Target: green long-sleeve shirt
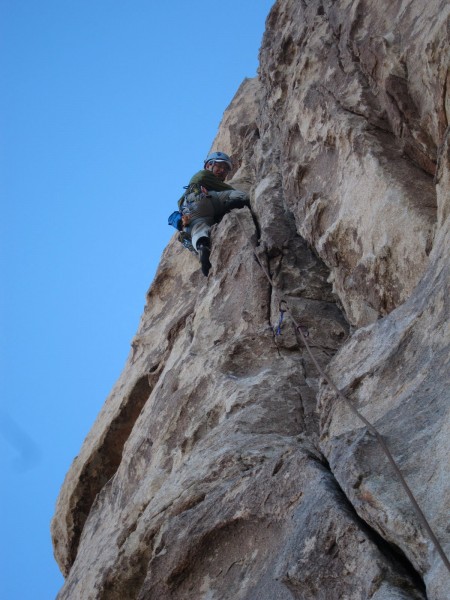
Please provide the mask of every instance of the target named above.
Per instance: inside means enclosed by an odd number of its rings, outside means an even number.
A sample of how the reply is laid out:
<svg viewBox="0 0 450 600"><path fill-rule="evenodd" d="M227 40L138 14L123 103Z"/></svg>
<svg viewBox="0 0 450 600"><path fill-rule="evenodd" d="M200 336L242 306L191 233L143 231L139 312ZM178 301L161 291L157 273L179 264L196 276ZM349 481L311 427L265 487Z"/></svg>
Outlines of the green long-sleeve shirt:
<svg viewBox="0 0 450 600"><path fill-rule="evenodd" d="M213 172L205 169L196 173L191 179L189 183L189 186L196 184L204 187L209 191L218 191L231 190L235 188L223 182L212 173ZM181 208L181 205L184 199L184 194L178 202L178 207Z"/></svg>

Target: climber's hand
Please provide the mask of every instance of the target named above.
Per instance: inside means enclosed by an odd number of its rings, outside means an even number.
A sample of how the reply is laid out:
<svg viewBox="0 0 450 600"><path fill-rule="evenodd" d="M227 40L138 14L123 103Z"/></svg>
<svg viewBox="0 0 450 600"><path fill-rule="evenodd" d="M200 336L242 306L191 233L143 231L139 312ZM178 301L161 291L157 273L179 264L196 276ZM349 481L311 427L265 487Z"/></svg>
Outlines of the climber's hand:
<svg viewBox="0 0 450 600"><path fill-rule="evenodd" d="M188 226L191 220L191 216L189 215L183 215L182 218L182 223L183 227L184 227Z"/></svg>

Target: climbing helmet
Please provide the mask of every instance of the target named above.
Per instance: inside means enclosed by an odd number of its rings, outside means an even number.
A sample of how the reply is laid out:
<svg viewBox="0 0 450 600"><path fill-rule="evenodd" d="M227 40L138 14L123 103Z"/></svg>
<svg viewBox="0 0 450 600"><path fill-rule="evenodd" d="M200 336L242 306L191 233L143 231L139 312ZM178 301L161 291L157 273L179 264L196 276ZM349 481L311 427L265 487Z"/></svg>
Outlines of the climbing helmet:
<svg viewBox="0 0 450 600"><path fill-rule="evenodd" d="M214 152L210 154L209 154L205 160L204 163L205 168L206 166L209 162L217 163L215 162L223 162L227 164L230 170L233 168L232 162L230 157L226 154L222 152Z"/></svg>

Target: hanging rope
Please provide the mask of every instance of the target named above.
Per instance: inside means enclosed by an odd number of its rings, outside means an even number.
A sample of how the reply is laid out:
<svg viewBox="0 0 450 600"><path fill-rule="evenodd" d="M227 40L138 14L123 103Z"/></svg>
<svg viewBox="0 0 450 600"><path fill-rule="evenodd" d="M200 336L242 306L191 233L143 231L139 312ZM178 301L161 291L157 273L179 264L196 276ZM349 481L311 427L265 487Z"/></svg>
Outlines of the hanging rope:
<svg viewBox="0 0 450 600"><path fill-rule="evenodd" d="M250 244L257 261L273 290L275 296L279 303L281 314L281 305L285 306L283 312L288 312L303 343L316 368L319 373L342 401L346 403L355 415L367 428L375 437L391 465L398 480L405 491L420 522L428 534L435 548L447 569L450 573L450 562L441 545L419 505L383 437L376 428L358 410L350 399L342 393L329 376L325 372L316 359L307 340L309 333L307 329L299 323L295 318L287 300L282 297L282 291L278 290L266 267L261 261L252 242L249 237L240 219L239 215L236 215L239 224L245 237ZM280 313L279 329L281 327L282 317Z"/></svg>

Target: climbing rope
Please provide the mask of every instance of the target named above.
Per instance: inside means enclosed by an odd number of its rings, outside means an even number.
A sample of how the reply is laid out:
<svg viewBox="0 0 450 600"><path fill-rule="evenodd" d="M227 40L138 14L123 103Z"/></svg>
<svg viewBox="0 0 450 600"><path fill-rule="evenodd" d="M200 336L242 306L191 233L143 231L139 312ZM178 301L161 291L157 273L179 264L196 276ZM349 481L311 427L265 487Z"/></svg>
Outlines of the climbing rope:
<svg viewBox="0 0 450 600"><path fill-rule="evenodd" d="M318 372L342 401L346 403L357 418L361 420L370 432L374 435L392 467L397 478L405 491L420 522L428 534L435 548L447 569L450 573L450 562L443 548L432 529L402 473L383 437L379 432L374 425L369 422L358 410L353 403L335 384L320 365L316 359L307 340L310 332L296 320L287 300L282 295L282 290L278 289L270 275L269 271L261 261L257 253L254 245L247 234L239 216L240 215L236 215L239 224L245 237L250 244L254 255L259 265L272 288L278 302L280 310L280 316L278 326L276 331L281 333L281 325L283 321L284 313L288 312L303 343Z"/></svg>

